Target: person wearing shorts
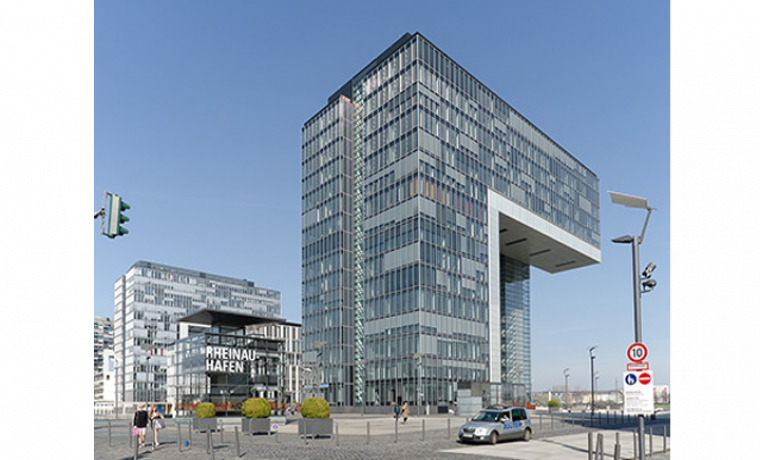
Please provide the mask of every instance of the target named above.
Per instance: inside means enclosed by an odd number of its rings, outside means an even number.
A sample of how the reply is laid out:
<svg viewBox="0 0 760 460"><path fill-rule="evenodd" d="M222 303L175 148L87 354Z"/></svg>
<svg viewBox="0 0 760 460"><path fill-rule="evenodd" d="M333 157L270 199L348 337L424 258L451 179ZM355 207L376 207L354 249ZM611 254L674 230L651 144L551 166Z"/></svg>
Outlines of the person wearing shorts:
<svg viewBox="0 0 760 460"><path fill-rule="evenodd" d="M137 429L137 434L138 438L139 446L144 446L147 425L149 420L148 413L145 409L145 403L140 403L137 410L135 412L133 420L134 425Z"/></svg>

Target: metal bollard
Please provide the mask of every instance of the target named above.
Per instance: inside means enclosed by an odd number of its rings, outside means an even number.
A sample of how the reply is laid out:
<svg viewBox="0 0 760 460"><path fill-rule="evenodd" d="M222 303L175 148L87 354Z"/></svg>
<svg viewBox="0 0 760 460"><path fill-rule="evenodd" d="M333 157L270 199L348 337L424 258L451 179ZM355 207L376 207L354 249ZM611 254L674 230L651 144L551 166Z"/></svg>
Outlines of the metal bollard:
<svg viewBox="0 0 760 460"><path fill-rule="evenodd" d="M215 460L215 454L213 446L213 439L211 435L211 430L209 429L207 429L208 436L210 449L211 459L211 460Z"/></svg>
<svg viewBox="0 0 760 460"><path fill-rule="evenodd" d="M423 418L422 423L422 430L421 441L423 441L424 443L425 437L425 421Z"/></svg>
<svg viewBox="0 0 760 460"><path fill-rule="evenodd" d="M588 435L588 460L593 460L593 433L589 432Z"/></svg>
<svg viewBox="0 0 760 460"><path fill-rule="evenodd" d="M128 437L129 441L129 446L131 449L132 445L132 440L134 436L134 427L133 422L130 422L129 425L129 433Z"/></svg>
<svg viewBox="0 0 760 460"><path fill-rule="evenodd" d="M633 459L638 458L638 449L637 436L637 432L635 431L634 430L633 435L634 450L634 454Z"/></svg>
<svg viewBox="0 0 760 460"><path fill-rule="evenodd" d="M597 446L595 456L597 458L600 460L604 460L604 450L603 433L602 435L601 433L597 435Z"/></svg>
<svg viewBox="0 0 760 460"><path fill-rule="evenodd" d="M238 459L240 457L240 453L239 434L239 427L235 426L235 433L236 453Z"/></svg>
<svg viewBox="0 0 760 460"><path fill-rule="evenodd" d="M395 421L395 426L394 431L395 429L394 443L397 443L398 441L398 418L396 418Z"/></svg>
<svg viewBox="0 0 760 460"><path fill-rule="evenodd" d="M340 446L339 439L339 427L337 423L335 423L334 426L335 426L335 430L336 446Z"/></svg>
<svg viewBox="0 0 760 460"><path fill-rule="evenodd" d="M451 437L451 420L449 417L447 420L447 439L450 439Z"/></svg>
<svg viewBox="0 0 760 460"><path fill-rule="evenodd" d="M190 421L188 421L188 441L189 445L192 445L192 422Z"/></svg>
<svg viewBox="0 0 760 460"><path fill-rule="evenodd" d="M550 430L553 431L554 429L554 416L550 416Z"/></svg>
<svg viewBox="0 0 760 460"><path fill-rule="evenodd" d="M276 432L275 430L275 441L278 445L279 443L279 428Z"/></svg>
<svg viewBox="0 0 760 460"><path fill-rule="evenodd" d="M111 433L111 421L108 421L108 444L110 448L112 444Z"/></svg>
<svg viewBox="0 0 760 460"><path fill-rule="evenodd" d="M649 435L649 455L652 456L653 452L653 427L650 426Z"/></svg>
<svg viewBox="0 0 760 460"><path fill-rule="evenodd" d="M220 425L220 443L224 443L224 439L223 435L224 431L224 425Z"/></svg>
<svg viewBox="0 0 760 460"><path fill-rule="evenodd" d="M181 452L181 428L179 423L175 423L177 428L177 442L178 452L182 453Z"/></svg>
<svg viewBox="0 0 760 460"><path fill-rule="evenodd" d="M211 431L207 426L206 431L206 440L207 454L210 454L211 452L211 445L210 447L211 441Z"/></svg>
<svg viewBox="0 0 760 460"><path fill-rule="evenodd" d="M539 432L540 432L544 431L542 429L542 414L539 414Z"/></svg>
<svg viewBox="0 0 760 460"><path fill-rule="evenodd" d="M370 444L370 422L367 422L367 444Z"/></svg>
<svg viewBox="0 0 760 460"><path fill-rule="evenodd" d="M667 426L664 425L663 428L663 452L667 452Z"/></svg>
<svg viewBox="0 0 760 460"><path fill-rule="evenodd" d="M619 433L616 433L616 441L614 449L614 460L621 460L621 447L619 441Z"/></svg>
<svg viewBox="0 0 760 460"><path fill-rule="evenodd" d="M137 440L135 440L134 445L134 460L136 460L138 459L139 441Z"/></svg>

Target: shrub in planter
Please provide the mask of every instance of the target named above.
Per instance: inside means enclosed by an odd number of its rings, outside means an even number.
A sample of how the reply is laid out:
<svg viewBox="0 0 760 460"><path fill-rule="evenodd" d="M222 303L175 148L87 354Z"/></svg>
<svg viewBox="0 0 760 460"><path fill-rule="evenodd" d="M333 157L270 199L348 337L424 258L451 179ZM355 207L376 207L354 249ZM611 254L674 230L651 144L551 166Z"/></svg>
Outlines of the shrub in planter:
<svg viewBox="0 0 760 460"><path fill-rule="evenodd" d="M301 413L303 418L299 420L299 435L316 437L319 436L332 436L333 428L333 422L330 418L330 409L328 404L323 398L306 398L301 405Z"/></svg>
<svg viewBox="0 0 760 460"><path fill-rule="evenodd" d="M247 418L261 419L270 417L271 411L270 405L268 401L262 398L250 398L245 401L242 406L242 414Z"/></svg>
<svg viewBox="0 0 760 460"><path fill-rule="evenodd" d="M195 418L193 421L193 429L203 432L207 430L213 431L217 429L216 408L212 403L199 403L195 409Z"/></svg>
<svg viewBox="0 0 760 460"><path fill-rule="evenodd" d="M330 409L328 404L323 398L306 398L301 405L301 413L304 418L325 419L330 417Z"/></svg>
<svg viewBox="0 0 760 460"><path fill-rule="evenodd" d="M269 403L266 399L260 398L249 398L242 405L242 413L244 417L242 421L242 428L243 432L252 434L257 433L270 433L270 422L269 417L271 413L271 408Z"/></svg>

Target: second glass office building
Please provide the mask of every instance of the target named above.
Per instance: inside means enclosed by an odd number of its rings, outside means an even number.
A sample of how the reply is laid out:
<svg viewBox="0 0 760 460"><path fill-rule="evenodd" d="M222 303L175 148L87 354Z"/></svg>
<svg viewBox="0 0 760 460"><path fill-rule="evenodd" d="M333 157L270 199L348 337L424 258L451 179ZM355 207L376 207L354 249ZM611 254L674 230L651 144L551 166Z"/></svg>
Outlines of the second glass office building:
<svg viewBox="0 0 760 460"><path fill-rule="evenodd" d="M419 33L404 35L329 98L327 106L306 122L302 129L303 349L317 351L324 379L326 399L335 404L389 404L401 400L447 406L463 382L489 383L491 401L524 401L531 390L529 266L555 273L600 262L598 177Z"/></svg>

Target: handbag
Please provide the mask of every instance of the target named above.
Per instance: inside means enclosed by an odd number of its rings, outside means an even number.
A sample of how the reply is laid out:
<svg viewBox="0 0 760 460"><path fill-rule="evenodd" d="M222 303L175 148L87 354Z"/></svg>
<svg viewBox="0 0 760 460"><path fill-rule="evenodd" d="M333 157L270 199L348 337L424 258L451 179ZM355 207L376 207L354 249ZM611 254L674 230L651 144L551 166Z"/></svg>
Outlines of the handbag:
<svg viewBox="0 0 760 460"><path fill-rule="evenodd" d="M133 436L137 436L138 434L138 430L137 426L134 426L133 431Z"/></svg>
<svg viewBox="0 0 760 460"><path fill-rule="evenodd" d="M165 428L165 423L163 419L159 418L155 419L156 429L161 429Z"/></svg>

